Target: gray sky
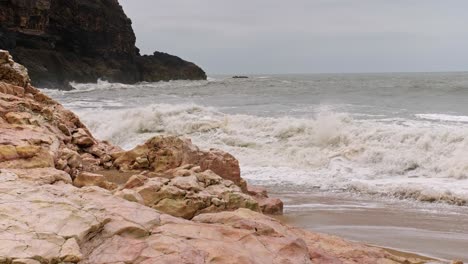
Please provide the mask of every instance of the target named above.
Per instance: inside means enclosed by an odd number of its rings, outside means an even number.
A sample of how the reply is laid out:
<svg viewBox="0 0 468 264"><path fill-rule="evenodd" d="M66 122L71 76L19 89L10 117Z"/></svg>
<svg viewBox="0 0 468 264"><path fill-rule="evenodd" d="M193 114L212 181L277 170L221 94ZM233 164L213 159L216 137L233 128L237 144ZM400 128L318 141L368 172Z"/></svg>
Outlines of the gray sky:
<svg viewBox="0 0 468 264"><path fill-rule="evenodd" d="M468 71L468 0L260 0L120 0L128 16L132 19L137 38L137 46L146 54L150 54L155 50L167 52L197 63L210 74L225 73L229 74L252 73L312 73L335 72L392 72L415 71Z"/></svg>

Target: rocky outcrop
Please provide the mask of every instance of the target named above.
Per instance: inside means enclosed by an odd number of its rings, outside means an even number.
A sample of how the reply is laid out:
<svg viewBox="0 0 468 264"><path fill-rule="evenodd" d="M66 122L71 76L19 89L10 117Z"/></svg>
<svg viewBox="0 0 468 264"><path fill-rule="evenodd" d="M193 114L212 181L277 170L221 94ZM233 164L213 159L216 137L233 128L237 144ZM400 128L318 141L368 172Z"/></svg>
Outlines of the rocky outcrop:
<svg viewBox="0 0 468 264"><path fill-rule="evenodd" d="M157 52L150 56L140 56L139 51L135 46L135 37L130 20L125 14L117 0L30 0L24 1L6 0L0 2L0 49L5 49L11 51L17 61L28 68L32 79L35 86L61 89L68 88L69 81L84 82L95 82L99 78L114 82L131 83L142 81L156 81L178 79L184 79L193 80L206 79L206 74L199 67L194 64L168 54Z"/></svg>
<svg viewBox="0 0 468 264"><path fill-rule="evenodd" d="M409 259L393 255L381 249L366 246L358 243L348 242L333 236L321 235L286 226L271 218L247 209L240 209L235 211L198 215L191 221L173 217L137 203L124 200L103 189L96 187L77 188L63 182L44 182L40 184L21 179L14 173L3 170L0 174L0 242L0 263L79 263L88 264L127 263L143 264L170 263L260 263L390 263L425 263L419 259Z"/></svg>
<svg viewBox="0 0 468 264"><path fill-rule="evenodd" d="M30 85L27 71L12 62L6 51L0 51L0 58L9 58L0 63L0 102L0 263L12 264L71 263L93 264L124 263L146 264L153 263L340 263L426 263L425 259L400 257L381 249L346 241L336 237L317 234L285 225L274 219L258 212L262 209L271 208L260 200L268 198L265 190L246 186L241 179L237 160L226 153L214 150L202 151L188 141L171 137L150 139L147 143L127 152L94 138L75 115Z"/></svg>
<svg viewBox="0 0 468 264"><path fill-rule="evenodd" d="M190 219L199 214L217 212L242 208L247 208L256 211L261 211L258 202L252 197L242 192L241 188L236 185L231 181L224 179L210 170L201 171L200 167L185 166L181 168L174 170L176 176L162 175L164 177L156 177L150 178L142 174L132 176L116 195L131 201L136 201L162 212L178 217Z"/></svg>
<svg viewBox="0 0 468 264"><path fill-rule="evenodd" d="M121 149L95 139L81 122L77 116L29 84L29 78L25 69L10 60L0 64L0 74L2 78L0 82L0 168L20 169L53 168L64 171L74 178L82 171L89 170L98 170L113 165L107 163L110 159L110 154L121 150ZM10 56L6 51L0 51L0 58Z"/></svg>
<svg viewBox="0 0 468 264"><path fill-rule="evenodd" d="M126 152L114 153L113 156L115 160L113 164L115 168L125 171L146 170L157 173L164 173L162 172L173 173L170 170L186 165L194 165L199 166L201 171L210 170L221 176L224 179L232 181L237 185L245 190L246 183L240 176L240 171L239 162L230 154L220 150L212 149L209 151L201 151L197 146L193 145L189 139L186 139L171 136L167 137L156 137L149 139L146 143Z"/></svg>

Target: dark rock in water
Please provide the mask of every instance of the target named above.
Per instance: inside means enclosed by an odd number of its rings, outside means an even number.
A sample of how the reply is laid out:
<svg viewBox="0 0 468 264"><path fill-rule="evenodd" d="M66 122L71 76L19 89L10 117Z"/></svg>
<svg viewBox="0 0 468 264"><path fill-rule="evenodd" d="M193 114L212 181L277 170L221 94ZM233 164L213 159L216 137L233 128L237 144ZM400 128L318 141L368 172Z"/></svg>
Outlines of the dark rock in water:
<svg viewBox="0 0 468 264"><path fill-rule="evenodd" d="M250 77L246 76L234 76L231 78L236 79L246 79Z"/></svg>
<svg viewBox="0 0 468 264"><path fill-rule="evenodd" d="M0 0L0 49L9 50L16 60L27 67L34 86L53 88L67 88L70 81L83 82L94 82L99 78L113 82L132 83L143 81L155 81L177 79L186 79L193 80L206 79L206 75L203 70L194 64L168 54L157 52L150 56L140 56L139 51L135 46L136 39L131 25L131 21L125 14L117 0Z"/></svg>

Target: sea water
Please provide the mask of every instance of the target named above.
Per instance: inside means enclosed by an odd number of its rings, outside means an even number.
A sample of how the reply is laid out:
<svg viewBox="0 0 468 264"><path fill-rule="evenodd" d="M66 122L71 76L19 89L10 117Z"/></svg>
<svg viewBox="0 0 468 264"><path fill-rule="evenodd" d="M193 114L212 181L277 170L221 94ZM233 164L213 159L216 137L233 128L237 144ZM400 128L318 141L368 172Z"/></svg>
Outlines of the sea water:
<svg viewBox="0 0 468 264"><path fill-rule="evenodd" d="M459 205L466 205L468 200L468 73L389 73L385 74L329 74L253 76L248 79L233 79L227 76L214 76L205 81L177 81L139 84L135 85L114 84L102 81L92 84L73 84L75 90L69 92L45 90L53 97L76 112L98 138L110 141L128 150L155 135L174 135L187 137L202 148L218 148L231 153L240 160L243 177L253 183L279 190L284 189L303 192L340 192Z"/></svg>

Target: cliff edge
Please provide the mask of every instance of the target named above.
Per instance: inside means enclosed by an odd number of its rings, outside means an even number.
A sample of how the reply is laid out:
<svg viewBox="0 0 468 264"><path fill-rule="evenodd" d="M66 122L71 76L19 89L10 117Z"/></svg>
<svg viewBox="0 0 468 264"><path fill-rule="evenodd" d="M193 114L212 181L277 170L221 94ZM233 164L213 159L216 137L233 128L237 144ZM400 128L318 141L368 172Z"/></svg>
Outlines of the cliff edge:
<svg viewBox="0 0 468 264"><path fill-rule="evenodd" d="M9 50L17 62L27 67L34 85L40 87L64 89L70 88L68 83L72 81L79 82L94 82L99 78L113 82L132 83L143 81L151 82L155 81L180 79L193 80L207 79L204 71L196 65L166 53L156 52L152 55L141 56L135 45L136 40L131 21L125 14L122 7L117 0L4 0L0 2L0 49Z"/></svg>

